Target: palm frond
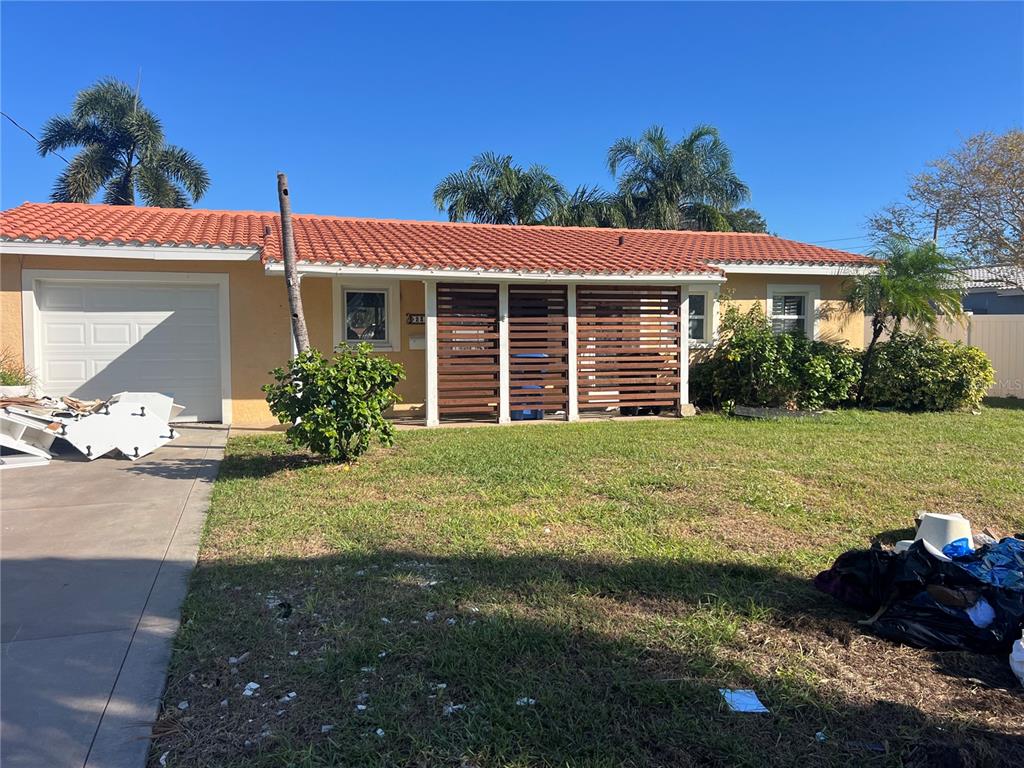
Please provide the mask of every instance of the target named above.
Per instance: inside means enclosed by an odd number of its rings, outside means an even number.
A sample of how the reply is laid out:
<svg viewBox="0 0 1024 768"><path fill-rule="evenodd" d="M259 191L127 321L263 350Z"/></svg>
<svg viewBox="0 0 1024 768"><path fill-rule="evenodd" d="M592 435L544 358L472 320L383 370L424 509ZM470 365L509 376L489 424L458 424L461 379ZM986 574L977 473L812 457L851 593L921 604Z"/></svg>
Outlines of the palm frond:
<svg viewBox="0 0 1024 768"><path fill-rule="evenodd" d="M118 171L120 167L117 158L110 153L107 147L101 144L94 144L88 146L76 155L57 177L49 199L54 202L68 202L89 203L97 193Z"/></svg>
<svg viewBox="0 0 1024 768"><path fill-rule="evenodd" d="M191 197L193 202L198 202L206 192L210 184L210 178L205 168L195 156L182 148L170 144L161 148L154 158L145 158L142 165L146 167L151 167L170 181L183 187Z"/></svg>
<svg viewBox="0 0 1024 768"><path fill-rule="evenodd" d="M49 154L67 148L92 144L102 144L107 142L108 136L94 120L77 121L67 116L55 116L47 121L43 126L37 148L40 155L45 157Z"/></svg>
<svg viewBox="0 0 1024 768"><path fill-rule="evenodd" d="M160 168L149 165L141 165L136 171L136 181L141 197L147 205L156 207L179 208L186 208L190 206L190 201L184 190L167 176Z"/></svg>

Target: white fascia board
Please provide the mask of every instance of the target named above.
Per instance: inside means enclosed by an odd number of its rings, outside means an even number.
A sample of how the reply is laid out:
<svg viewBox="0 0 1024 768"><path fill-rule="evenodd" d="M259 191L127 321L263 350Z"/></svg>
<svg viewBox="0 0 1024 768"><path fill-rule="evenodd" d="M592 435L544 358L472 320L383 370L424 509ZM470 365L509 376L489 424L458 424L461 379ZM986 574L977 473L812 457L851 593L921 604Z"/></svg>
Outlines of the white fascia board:
<svg viewBox="0 0 1024 768"><path fill-rule="evenodd" d="M874 273L878 267L870 266L823 265L751 263L710 262L710 266L721 269L728 274L772 274L795 275L834 276L849 276Z"/></svg>
<svg viewBox="0 0 1024 768"><path fill-rule="evenodd" d="M254 261L259 259L261 249L257 247L179 246L174 245L110 244L87 243L83 244L8 240L0 242L0 254L89 257L94 258L111 258L165 261Z"/></svg>
<svg viewBox="0 0 1024 768"><path fill-rule="evenodd" d="M299 263L298 267L300 274L331 276L339 275L384 277L414 280L451 279L470 281L531 283L619 283L626 282L652 284L668 284L677 285L681 282L718 284L726 282L724 276L706 273L650 274L572 274L446 269L412 268L359 267L343 265L307 264ZM267 273L276 274L285 272L283 264L270 262L265 268Z"/></svg>

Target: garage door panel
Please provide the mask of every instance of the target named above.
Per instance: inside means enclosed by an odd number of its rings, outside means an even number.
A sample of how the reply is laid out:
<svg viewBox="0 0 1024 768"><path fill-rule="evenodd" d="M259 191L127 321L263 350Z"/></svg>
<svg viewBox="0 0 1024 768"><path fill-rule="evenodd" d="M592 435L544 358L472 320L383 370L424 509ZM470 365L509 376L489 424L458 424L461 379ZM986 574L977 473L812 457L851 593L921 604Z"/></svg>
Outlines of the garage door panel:
<svg viewBox="0 0 1024 768"><path fill-rule="evenodd" d="M98 322L92 324L91 329L92 333L91 342L93 346L110 345L117 345L126 346L131 343L131 326L127 323L120 323Z"/></svg>
<svg viewBox="0 0 1024 768"><path fill-rule="evenodd" d="M187 407L182 417L203 420L218 420L221 416L221 378L219 316L219 293L216 286L142 283L108 283L85 281L73 285L44 281L36 287L41 327L40 350L43 390L56 395L71 395L85 399L102 398L122 390L153 391L169 394Z"/></svg>
<svg viewBox="0 0 1024 768"><path fill-rule="evenodd" d="M48 345L73 345L78 346L84 344L86 337L86 327L84 323L46 322L44 326L44 343Z"/></svg>
<svg viewBox="0 0 1024 768"><path fill-rule="evenodd" d="M83 291L78 287L50 285L36 297L41 310L54 309L84 309Z"/></svg>
<svg viewBox="0 0 1024 768"><path fill-rule="evenodd" d="M52 384L77 386L88 378L89 374L90 362L80 359L70 360L49 360L44 365L44 374L43 378L46 383L45 387Z"/></svg>

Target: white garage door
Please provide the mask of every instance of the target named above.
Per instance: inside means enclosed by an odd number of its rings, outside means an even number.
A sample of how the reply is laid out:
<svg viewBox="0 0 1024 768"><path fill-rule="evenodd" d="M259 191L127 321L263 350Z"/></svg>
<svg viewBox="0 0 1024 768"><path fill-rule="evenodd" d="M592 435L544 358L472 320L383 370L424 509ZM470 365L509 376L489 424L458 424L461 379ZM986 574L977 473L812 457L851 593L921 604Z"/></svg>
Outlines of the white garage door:
<svg viewBox="0 0 1024 768"><path fill-rule="evenodd" d="M85 399L102 398L121 391L153 391L166 393L185 406L181 420L221 421L221 378L218 285L207 284L41 280L34 283L38 310L37 373L43 393L73 396Z"/></svg>

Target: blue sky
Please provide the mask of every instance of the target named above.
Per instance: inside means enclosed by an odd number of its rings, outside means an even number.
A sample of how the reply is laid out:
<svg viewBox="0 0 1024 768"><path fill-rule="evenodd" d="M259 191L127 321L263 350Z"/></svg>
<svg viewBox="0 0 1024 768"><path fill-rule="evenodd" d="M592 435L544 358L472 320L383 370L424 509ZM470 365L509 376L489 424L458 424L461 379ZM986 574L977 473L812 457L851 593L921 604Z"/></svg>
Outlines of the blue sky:
<svg viewBox="0 0 1024 768"><path fill-rule="evenodd" d="M735 165L773 231L784 236L861 250L863 237L865 216L901 195L909 175L980 130L1001 131L1024 124L1024 4L907 4L451 4L28 4L5 2L0 7L2 30L1 108L35 133L50 115L67 111L76 91L109 74L133 82L142 67L142 99L163 119L168 140L192 150L206 165L214 182L199 207L270 210L276 207L275 172L289 172L295 211L340 215L438 219L430 197L436 181L483 149L509 153L522 163L543 162L566 184L612 184L603 158L613 140L659 122L678 137L702 121L717 126L734 153ZM2 121L2 206L46 198L62 161L37 158L31 139Z"/></svg>

